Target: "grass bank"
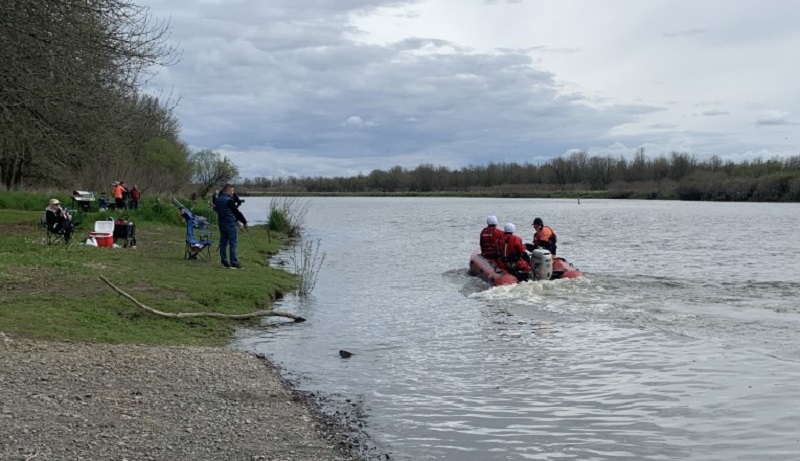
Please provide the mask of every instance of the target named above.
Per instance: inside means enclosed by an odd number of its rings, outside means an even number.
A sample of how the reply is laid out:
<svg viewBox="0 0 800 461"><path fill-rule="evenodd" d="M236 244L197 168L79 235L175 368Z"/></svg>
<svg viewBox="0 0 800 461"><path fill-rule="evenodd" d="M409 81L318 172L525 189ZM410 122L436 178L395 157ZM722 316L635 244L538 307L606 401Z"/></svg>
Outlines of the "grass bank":
<svg viewBox="0 0 800 461"><path fill-rule="evenodd" d="M126 213L136 225L137 245L135 249L109 249L79 245L95 221L109 215L97 213L84 214L72 246L43 244L44 231L38 224L48 197L28 194L12 202L24 209L0 209L0 331L32 338L85 341L92 342L173 345L219 345L229 342L238 322L203 318L185 319L170 319L151 316L120 296L98 278L102 275L147 306L166 312L185 312L208 311L233 314L268 308L276 298L295 289L298 280L292 274L268 267L267 257L280 249L285 241L274 235L269 237L265 228L257 225L239 237L239 254L244 266L242 270L223 270L214 251L210 262L183 259L185 230L176 209L170 205L156 202L144 202L140 211ZM0 199L6 207L9 203L9 193L1 193ZM28 210L28 203L34 203L37 211ZM215 243L219 236L213 228Z"/></svg>

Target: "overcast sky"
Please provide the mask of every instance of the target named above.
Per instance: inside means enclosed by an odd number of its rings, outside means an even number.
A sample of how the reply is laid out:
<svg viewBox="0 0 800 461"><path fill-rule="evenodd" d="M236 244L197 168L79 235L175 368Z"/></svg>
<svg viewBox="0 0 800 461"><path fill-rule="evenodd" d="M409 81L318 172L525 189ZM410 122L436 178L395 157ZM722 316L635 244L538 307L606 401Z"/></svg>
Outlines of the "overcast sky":
<svg viewBox="0 0 800 461"><path fill-rule="evenodd" d="M703 158L715 154L730 159L800 155L800 0L142 0L154 17L171 21L171 37L183 52L180 63L162 70L152 83L181 98L177 112L182 122L184 138L193 149L212 148L232 158L245 177L354 175L397 165L412 168L422 162L455 168L492 161L538 163L580 148L594 155L630 155L642 145L650 157L680 150Z"/></svg>

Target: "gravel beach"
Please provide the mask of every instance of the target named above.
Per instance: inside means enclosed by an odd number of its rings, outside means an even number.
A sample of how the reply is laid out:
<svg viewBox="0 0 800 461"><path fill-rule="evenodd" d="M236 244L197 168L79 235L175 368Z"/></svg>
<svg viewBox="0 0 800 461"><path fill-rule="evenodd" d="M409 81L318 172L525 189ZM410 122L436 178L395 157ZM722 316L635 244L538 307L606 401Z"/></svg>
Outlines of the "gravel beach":
<svg viewBox="0 0 800 461"><path fill-rule="evenodd" d="M350 461L360 459L353 449L353 437L345 426L329 420L314 410L309 398L291 390L272 367L261 358L230 348L190 347L160 347L37 341L0 334L0 460L248 460L294 461L321 460Z"/></svg>

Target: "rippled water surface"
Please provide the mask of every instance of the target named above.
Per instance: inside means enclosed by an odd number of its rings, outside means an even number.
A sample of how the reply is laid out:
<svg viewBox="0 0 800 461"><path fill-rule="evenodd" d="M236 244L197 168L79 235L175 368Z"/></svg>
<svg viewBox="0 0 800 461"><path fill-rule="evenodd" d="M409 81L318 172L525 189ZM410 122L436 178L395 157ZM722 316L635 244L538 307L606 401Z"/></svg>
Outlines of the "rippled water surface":
<svg viewBox="0 0 800 461"><path fill-rule="evenodd" d="M307 218L307 236L320 239L327 257L311 299L286 298L280 308L300 312L309 322L264 330L242 340L240 346L262 352L287 369L301 388L360 403L366 411L367 432L396 460L800 460L800 205L794 204L747 204L589 200L533 200L405 198L314 198ZM533 217L540 216L559 234L559 253L586 273L586 279L526 283L493 289L467 274L468 259L488 213L516 224L519 234L529 242ZM268 199L247 199L245 214L252 220L265 216ZM339 359L340 348L355 352L351 359Z"/></svg>

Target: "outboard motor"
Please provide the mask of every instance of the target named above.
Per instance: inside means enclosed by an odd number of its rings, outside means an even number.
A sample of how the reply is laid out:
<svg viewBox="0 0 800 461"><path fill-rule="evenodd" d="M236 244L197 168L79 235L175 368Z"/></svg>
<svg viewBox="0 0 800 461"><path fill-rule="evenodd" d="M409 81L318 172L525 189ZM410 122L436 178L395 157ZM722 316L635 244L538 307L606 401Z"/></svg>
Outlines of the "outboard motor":
<svg viewBox="0 0 800 461"><path fill-rule="evenodd" d="M549 280L552 278L553 270L553 262L551 253L547 250L543 249L534 249L531 254L531 261L533 277L533 280Z"/></svg>

